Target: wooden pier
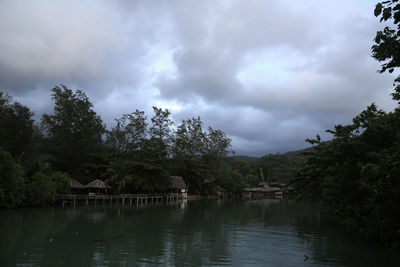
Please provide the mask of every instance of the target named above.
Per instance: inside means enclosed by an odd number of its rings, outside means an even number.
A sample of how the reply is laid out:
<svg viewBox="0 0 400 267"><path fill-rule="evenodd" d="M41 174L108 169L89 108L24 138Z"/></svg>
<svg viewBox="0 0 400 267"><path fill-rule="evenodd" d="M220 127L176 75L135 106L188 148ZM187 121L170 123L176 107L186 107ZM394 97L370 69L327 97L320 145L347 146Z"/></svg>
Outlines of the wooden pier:
<svg viewBox="0 0 400 267"><path fill-rule="evenodd" d="M133 204L137 205L159 203L168 203L175 202L183 198L182 196L177 194L131 194L109 195L93 195L90 194L86 195L56 195L55 202L61 202L63 206L66 204L71 203L75 207L77 202L85 202L86 206L90 203L95 203L93 204L102 203L104 204L109 201L111 205L114 201L117 204L128 205L132 206Z"/></svg>

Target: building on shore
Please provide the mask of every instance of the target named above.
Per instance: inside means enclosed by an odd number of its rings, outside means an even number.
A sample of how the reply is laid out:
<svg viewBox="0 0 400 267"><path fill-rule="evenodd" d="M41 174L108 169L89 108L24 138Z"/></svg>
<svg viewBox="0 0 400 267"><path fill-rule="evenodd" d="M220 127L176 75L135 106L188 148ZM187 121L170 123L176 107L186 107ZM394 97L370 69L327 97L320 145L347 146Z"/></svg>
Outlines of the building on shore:
<svg viewBox="0 0 400 267"><path fill-rule="evenodd" d="M270 186L277 187L281 188L284 194L293 194L295 190L294 187L290 186L285 183L281 182L275 182L270 184L272 185Z"/></svg>
<svg viewBox="0 0 400 267"><path fill-rule="evenodd" d="M245 199L251 199L268 198L273 197L277 198L281 198L283 196L283 192L282 188L278 187L270 187L269 183L265 181L261 181L258 183L258 187L254 188L246 188L242 190L242 198Z"/></svg>
<svg viewBox="0 0 400 267"><path fill-rule="evenodd" d="M272 197L279 198L283 196L283 192L282 189L274 187L265 188L261 187L256 187L258 188L246 188L242 190L242 198L245 199L251 199L268 198Z"/></svg>
<svg viewBox="0 0 400 267"><path fill-rule="evenodd" d="M74 179L70 179L70 190L71 194L83 194L85 191L85 186L80 183Z"/></svg>
<svg viewBox="0 0 400 267"><path fill-rule="evenodd" d="M187 198L188 187L182 177L178 176L170 176L170 184L168 188L168 193L177 194L181 197L183 198Z"/></svg>
<svg viewBox="0 0 400 267"><path fill-rule="evenodd" d="M107 189L110 189L111 187L107 185L102 181L98 179L96 179L84 186L89 190L89 194L105 194L107 193Z"/></svg>
<svg viewBox="0 0 400 267"><path fill-rule="evenodd" d="M218 185L215 185L215 189L216 195L220 198L228 198L229 196L228 190L227 190L224 188Z"/></svg>

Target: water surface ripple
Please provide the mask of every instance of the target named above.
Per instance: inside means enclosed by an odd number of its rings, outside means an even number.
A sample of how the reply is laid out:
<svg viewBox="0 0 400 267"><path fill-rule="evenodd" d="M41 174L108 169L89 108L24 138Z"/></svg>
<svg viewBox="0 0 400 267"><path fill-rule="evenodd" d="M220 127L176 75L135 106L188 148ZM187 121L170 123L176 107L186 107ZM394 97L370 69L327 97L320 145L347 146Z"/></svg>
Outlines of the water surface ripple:
<svg viewBox="0 0 400 267"><path fill-rule="evenodd" d="M358 239L341 231L323 220L320 215L320 205L316 203L284 200L234 201L197 201L171 204L173 205L136 206L109 204L93 206L38 208L26 208L0 211L0 226L3 231L0 235L0 266L189 266L397 266L400 261L400 254L378 245Z"/></svg>

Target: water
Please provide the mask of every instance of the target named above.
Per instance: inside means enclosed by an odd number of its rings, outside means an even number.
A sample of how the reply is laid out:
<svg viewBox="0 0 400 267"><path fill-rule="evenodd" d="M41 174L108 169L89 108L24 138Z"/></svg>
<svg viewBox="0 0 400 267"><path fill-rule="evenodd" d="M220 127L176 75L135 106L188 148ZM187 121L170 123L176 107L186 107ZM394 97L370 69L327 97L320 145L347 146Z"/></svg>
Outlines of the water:
<svg viewBox="0 0 400 267"><path fill-rule="evenodd" d="M353 237L322 221L319 214L320 207L318 203L302 202L295 202L287 200L261 200L259 201L196 201L171 205L159 205L143 207L114 205L81 207L27 208L0 211L0 225L3 232L0 235L0 266L199 266L399 266L400 254L383 247Z"/></svg>

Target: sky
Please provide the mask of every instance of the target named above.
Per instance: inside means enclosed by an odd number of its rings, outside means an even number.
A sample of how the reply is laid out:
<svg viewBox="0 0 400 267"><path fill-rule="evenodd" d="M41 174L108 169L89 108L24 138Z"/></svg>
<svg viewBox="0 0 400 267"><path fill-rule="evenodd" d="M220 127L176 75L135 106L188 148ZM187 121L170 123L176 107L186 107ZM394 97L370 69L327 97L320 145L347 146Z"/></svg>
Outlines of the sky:
<svg viewBox="0 0 400 267"><path fill-rule="evenodd" d="M371 48L376 31L384 27L372 13L377 1L363 0L304 0L300 1L256 0L237 1L221 0L156 0L104 0L90 1L0 0L0 90L7 92L16 100L29 107L35 112L35 119L39 121L43 113L52 113L53 105L50 94L53 87L62 84L73 90L80 89L85 92L109 129L115 124L114 119L138 109L144 111L149 119L153 115L152 106L168 108L177 126L182 119L200 116L205 130L208 126L224 131L232 141L233 150L239 155L260 156L270 153L282 153L309 147L305 140L319 134L326 140L331 137L324 131L338 124L350 123L352 118L373 102L386 111L392 110L396 104L391 98L393 75L376 73L381 64L371 59Z"/></svg>

